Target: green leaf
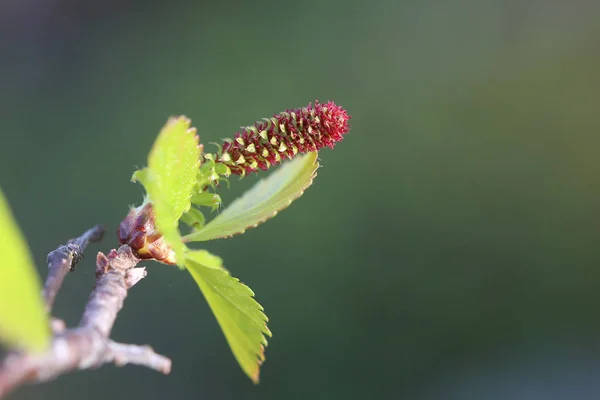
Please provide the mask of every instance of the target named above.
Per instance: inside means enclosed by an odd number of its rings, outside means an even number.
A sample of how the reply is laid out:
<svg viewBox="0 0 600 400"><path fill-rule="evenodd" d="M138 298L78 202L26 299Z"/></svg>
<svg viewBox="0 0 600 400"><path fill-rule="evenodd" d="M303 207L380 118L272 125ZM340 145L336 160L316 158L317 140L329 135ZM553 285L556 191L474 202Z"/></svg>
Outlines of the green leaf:
<svg viewBox="0 0 600 400"><path fill-rule="evenodd" d="M190 128L190 120L183 116L170 118L159 134L148 157L148 167L152 174L156 188L160 190L160 199L169 209L177 221L190 206L190 199L196 179L197 172L200 166L200 157L201 149L198 144L198 138L195 128Z"/></svg>
<svg viewBox="0 0 600 400"><path fill-rule="evenodd" d="M198 209L192 206L187 212L182 215L181 221L189 226L194 229L198 229L204 226L205 222L205 218L203 213Z"/></svg>
<svg viewBox="0 0 600 400"><path fill-rule="evenodd" d="M18 227L3 193L0 188L0 254L2 254L2 264L0 268L0 340L10 346L15 346L35 351L44 349L49 343L50 333L48 319L41 295L41 285L30 253L27 244Z"/></svg>
<svg viewBox="0 0 600 400"><path fill-rule="evenodd" d="M178 220L184 213L190 209L190 202L200 163L201 148L198 144L198 139L195 128L190 128L190 120L183 116L170 118L159 134L148 157L148 167L134 174L133 179L140 181L144 187L153 206L157 228L162 234L166 243L174 250L180 260L183 259L185 248L178 229Z"/></svg>
<svg viewBox="0 0 600 400"><path fill-rule="evenodd" d="M258 383L260 366L265 359L264 354L264 347L268 344L264 335L272 336L266 324L268 320L263 312L263 308L253 298L254 294L252 290L237 279L231 276L227 270L223 268L221 259L203 250L186 252L186 267L198 284L217 320L235 357L243 370L254 383Z"/></svg>
<svg viewBox="0 0 600 400"><path fill-rule="evenodd" d="M316 151L299 157L285 164L265 179L261 180L242 196L236 200L220 214L202 228L185 236L184 241L204 241L231 236L242 233L247 229L258 225L273 217L281 210L290 205L292 201L301 196L306 188L312 184L318 167Z"/></svg>

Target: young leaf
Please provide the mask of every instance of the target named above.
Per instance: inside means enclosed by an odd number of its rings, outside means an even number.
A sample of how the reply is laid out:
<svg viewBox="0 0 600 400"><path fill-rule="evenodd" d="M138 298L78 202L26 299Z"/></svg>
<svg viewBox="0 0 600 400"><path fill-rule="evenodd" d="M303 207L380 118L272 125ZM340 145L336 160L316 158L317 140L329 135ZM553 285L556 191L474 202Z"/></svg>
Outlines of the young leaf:
<svg viewBox="0 0 600 400"><path fill-rule="evenodd" d="M195 128L190 128L190 120L183 116L170 118L159 134L148 157L148 167L152 174L156 187L160 190L161 200L171 211L175 219L179 219L183 213L189 209L192 191L200 164L201 149L198 144L198 138Z"/></svg>
<svg viewBox="0 0 600 400"><path fill-rule="evenodd" d="M264 354L264 347L268 344L264 335L272 336L266 324L268 320L263 312L263 308L253 298L254 294L252 290L230 275L228 271L223 268L221 259L203 250L186 252L185 265L199 286L215 316L235 357L243 370L254 383L258 383L260 366L265 359Z"/></svg>
<svg viewBox="0 0 600 400"><path fill-rule="evenodd" d="M144 187L153 206L156 226L163 236L165 241L175 252L180 260L183 256L186 247L182 243L177 224L179 219L190 207L190 200L195 183L200 162L201 146L199 146L195 128L190 128L190 120L183 116L170 118L159 134L148 157L148 167L135 173L133 179L140 181Z"/></svg>
<svg viewBox="0 0 600 400"><path fill-rule="evenodd" d="M41 286L27 245L14 219L1 189L0 190L0 253L3 257L0 269L0 340L11 346L21 347L30 350L41 350L48 345L50 337L49 326L41 295Z"/></svg>
<svg viewBox="0 0 600 400"><path fill-rule="evenodd" d="M256 226L274 216L281 210L289 205L294 200L303 194L304 190L312 184L318 166L317 159L318 153L313 152L300 156L282 166L268 177L260 181L242 196L236 200L220 214L202 228L183 237L185 241L204 241L231 236L235 234L243 233L246 229Z"/></svg>

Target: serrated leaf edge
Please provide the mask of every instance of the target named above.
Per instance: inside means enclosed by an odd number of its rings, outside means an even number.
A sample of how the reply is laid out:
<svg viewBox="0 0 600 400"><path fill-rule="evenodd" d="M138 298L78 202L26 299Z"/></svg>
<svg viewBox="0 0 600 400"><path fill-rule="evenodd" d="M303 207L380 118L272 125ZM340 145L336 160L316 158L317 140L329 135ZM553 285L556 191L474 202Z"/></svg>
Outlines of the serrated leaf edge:
<svg viewBox="0 0 600 400"><path fill-rule="evenodd" d="M208 283L209 281L198 273L207 285L223 299L224 299L243 315L247 316L254 326L258 328L261 334L261 341L259 351L255 353L256 359L256 370L248 375L255 384L259 383L260 367L265 360L265 347L269 345L266 336L271 338L272 334L267 325L269 319L264 312L264 307L256 300L254 291L248 286L232 275L224 266L216 269L218 269L224 272L226 276L242 286L248 292L248 297L257 308L261 316L262 324L257 323L245 310L241 308L227 296L220 291L217 287ZM218 319L206 297L206 294L203 294L206 300L226 339L226 341L229 341ZM235 325L235 321L226 313L220 313L221 317L225 317ZM186 258L186 260L193 262L207 268L216 268L202 264L192 259ZM189 273L194 277L192 271L186 267ZM250 345L255 345L244 336ZM240 363L237 359L237 355L232 352L238 363ZM196 282L199 287L202 292L200 285Z"/></svg>
<svg viewBox="0 0 600 400"><path fill-rule="evenodd" d="M317 158L314 165L314 169L311 173L311 178L301 190L294 196L289 199L288 203L284 205L280 208L278 210L274 210L272 214L268 215L263 219L255 224L247 227L241 231L233 233L229 235L221 236L217 236L210 240L231 238L245 233L249 229L253 229L273 218L280 212L290 206L292 202L293 202L302 196L307 189L313 184L314 180L318 174L317 171L320 167L319 159ZM184 243L193 242L193 241L186 238L186 234L183 238ZM212 221L208 221L205 226L206 226Z"/></svg>

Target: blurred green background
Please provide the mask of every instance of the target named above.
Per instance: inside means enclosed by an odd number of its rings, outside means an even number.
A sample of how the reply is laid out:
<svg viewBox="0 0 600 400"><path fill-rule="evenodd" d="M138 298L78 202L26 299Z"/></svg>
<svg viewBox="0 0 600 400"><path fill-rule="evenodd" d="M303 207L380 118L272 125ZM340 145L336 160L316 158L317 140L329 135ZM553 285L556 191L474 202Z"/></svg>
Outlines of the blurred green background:
<svg viewBox="0 0 600 400"><path fill-rule="evenodd" d="M162 2L45 0L4 0L0 5L0 182L28 239L42 276L47 252L98 222L109 230L102 244L90 246L87 258L67 280L57 299L56 315L76 325L94 280L94 253L116 246L116 228L131 204L141 202L142 187L128 182L134 168L145 165L147 152L168 116L183 113L191 118L205 144L233 135L239 127L287 108L302 106L315 99L336 101L353 116L351 132L334 151L323 150L318 179L303 197L273 220L234 239L206 243L207 249L223 257L232 273L253 288L267 312L273 333L258 387L251 384L238 367L197 286L186 272L148 262L149 276L132 290L112 332L115 340L150 345L173 359L173 372L166 377L140 367L105 368L66 375L49 384L21 388L11 399L366 399L600 399L600 253L598 249L600 206L600 3L592 1L350 1ZM226 205L258 179L254 177L233 184L223 195Z"/></svg>

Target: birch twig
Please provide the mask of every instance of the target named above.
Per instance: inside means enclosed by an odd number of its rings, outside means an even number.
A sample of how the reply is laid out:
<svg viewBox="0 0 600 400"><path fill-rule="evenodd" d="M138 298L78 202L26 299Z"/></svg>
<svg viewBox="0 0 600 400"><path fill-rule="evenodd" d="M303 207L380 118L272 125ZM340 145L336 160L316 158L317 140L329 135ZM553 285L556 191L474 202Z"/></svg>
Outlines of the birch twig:
<svg viewBox="0 0 600 400"><path fill-rule="evenodd" d="M171 360L154 352L151 347L117 343L110 339L110 334L118 313L123 306L128 290L146 275L145 268L135 268L140 261L133 253L129 246L123 245L118 250L112 250L107 256L98 252L96 263L96 284L91 294L79 325L72 329L56 329L49 348L40 353L31 353L17 352L9 354L0 364L0 398L22 384L48 381L73 370L94 368L112 362L119 366L130 364L142 365L168 375L171 368ZM82 256L83 250L90 241L100 239L102 230L98 227L94 227L79 238L49 254L49 276L44 292L49 309L67 272Z"/></svg>
<svg viewBox="0 0 600 400"><path fill-rule="evenodd" d="M47 260L49 272L44 286L43 293L47 311L50 312L57 294L67 273L74 270L75 265L83 258L83 253L90 242L100 241L104 233L104 228L98 225L83 233L80 237L68 241L67 245L61 245L55 250L48 254Z"/></svg>

